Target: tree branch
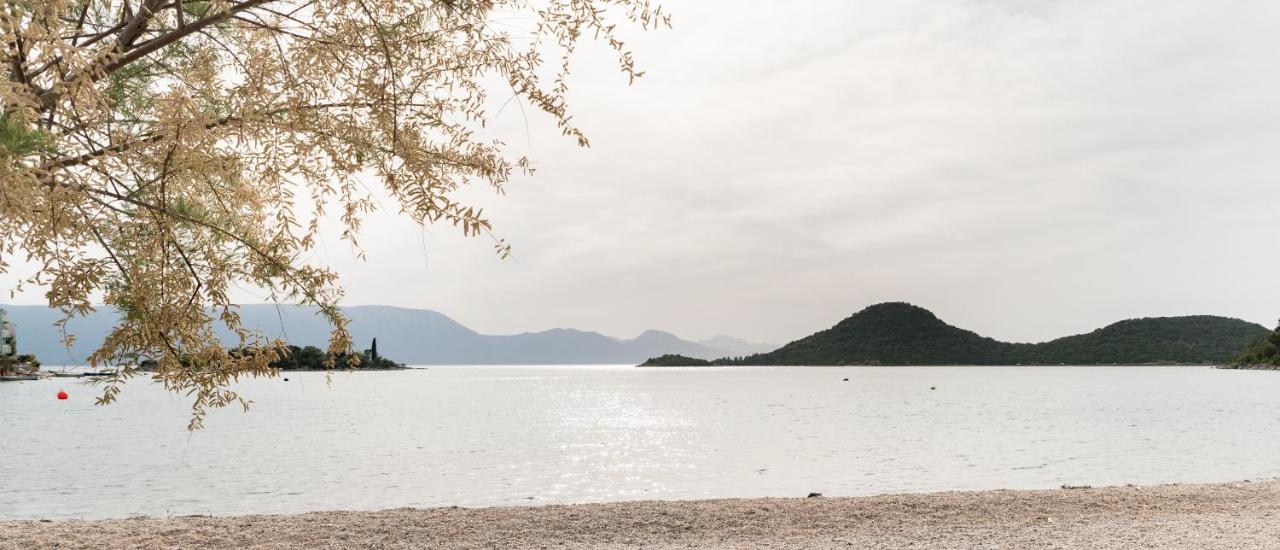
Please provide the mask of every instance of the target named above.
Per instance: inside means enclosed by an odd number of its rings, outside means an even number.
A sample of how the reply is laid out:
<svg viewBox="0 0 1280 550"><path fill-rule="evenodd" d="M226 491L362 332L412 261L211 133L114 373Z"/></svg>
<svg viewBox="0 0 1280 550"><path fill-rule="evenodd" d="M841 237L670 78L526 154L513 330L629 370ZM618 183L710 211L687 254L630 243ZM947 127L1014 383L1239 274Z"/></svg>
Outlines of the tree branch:
<svg viewBox="0 0 1280 550"><path fill-rule="evenodd" d="M246 0L222 12L202 18L178 29L173 30L145 42L115 58L105 62L98 71L90 71L84 75L91 82L96 82L135 61L153 53L213 24L230 18L234 15L257 6L281 0ZM63 93L51 88L39 94L39 99L44 109L53 109ZM80 78L81 74L74 74L63 80L63 84L73 82ZM124 30L120 38L125 39Z"/></svg>

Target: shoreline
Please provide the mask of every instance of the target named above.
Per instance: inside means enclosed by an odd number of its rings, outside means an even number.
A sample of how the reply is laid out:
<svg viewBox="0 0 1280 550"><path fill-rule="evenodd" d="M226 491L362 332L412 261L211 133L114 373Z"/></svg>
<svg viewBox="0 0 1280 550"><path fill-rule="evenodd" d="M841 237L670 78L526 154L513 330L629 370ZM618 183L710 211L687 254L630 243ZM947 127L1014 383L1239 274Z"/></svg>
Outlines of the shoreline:
<svg viewBox="0 0 1280 550"><path fill-rule="evenodd" d="M1068 367L1073 368L1116 367L1125 368L1134 367L1153 368L1176 367L1201 367L1205 368L1245 370L1244 368L1224 366L1220 363L1147 363L1117 364L1107 363L1105 364L882 364L874 365L868 364L846 365L790 365L762 364L721 364L699 365L659 365L637 364L633 368L658 369L726 368L985 368L989 367L1006 368L1047 368ZM1269 368L1258 368L1253 370L1280 370L1280 366Z"/></svg>
<svg viewBox="0 0 1280 550"><path fill-rule="evenodd" d="M1174 485L901 494L845 498L774 498L686 501L640 501L591 504L482 508L395 509L372 512L329 511L289 515L268 515L44 521L36 520L0 520L0 548L63 547L123 548L146 547L255 548L373 547L386 548L452 547L541 548L643 547L647 548L732 547L812 548L817 547L1057 547L1080 548L1149 547L1176 548L1276 546L1280 533L1280 480L1198 485Z"/></svg>
<svg viewBox="0 0 1280 550"><path fill-rule="evenodd" d="M1224 365L1216 367L1216 368L1224 370L1246 370L1269 371L1273 371L1280 370L1280 365L1254 364L1235 364L1233 365Z"/></svg>

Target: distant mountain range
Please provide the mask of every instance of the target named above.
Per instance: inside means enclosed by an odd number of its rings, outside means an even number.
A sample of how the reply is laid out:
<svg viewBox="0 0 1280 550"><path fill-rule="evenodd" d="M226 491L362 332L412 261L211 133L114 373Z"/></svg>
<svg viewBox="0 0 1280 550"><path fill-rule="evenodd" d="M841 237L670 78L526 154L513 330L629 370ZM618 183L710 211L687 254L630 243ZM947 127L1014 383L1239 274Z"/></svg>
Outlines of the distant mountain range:
<svg viewBox="0 0 1280 550"><path fill-rule="evenodd" d="M512 335L488 335L478 333L435 311L383 306L354 306L343 309L351 322L349 329L358 346L366 346L376 336L381 355L402 363L412 364L635 364L649 357L670 353L708 359L719 357L748 355L769 350L774 346L749 343L733 337L719 336L703 342L685 340L666 332L650 330L633 339L619 339L592 332L569 329L558 329ZM0 306L7 310L18 331L18 347L21 352L34 354L46 365L79 364L98 347L117 320L115 312L105 310L68 322L68 331L77 337L69 352L61 343L61 334L53 327L60 314L43 306ZM283 338L293 345L323 347L328 341L329 327L313 308L254 304L241 306L240 312L244 326L261 330L266 336ZM235 340L225 329L219 334L230 346Z"/></svg>
<svg viewBox="0 0 1280 550"><path fill-rule="evenodd" d="M632 339L615 338L592 332L564 328L512 335L482 335L438 312L385 306L354 306L343 309L351 321L350 331L359 348L376 338L383 356L408 364L635 364L651 357L665 356L656 364L789 365L1196 364L1224 364L1272 332L1260 325L1226 317L1200 316L1134 319L1116 323L1089 333L1033 344L1001 342L945 323L927 310L907 303L887 303L870 306L829 328L776 349L722 335L699 343L652 329ZM17 325L19 352L35 354L45 365L81 364L116 323L116 315L108 309L70 322L67 329L77 338L68 351L54 325L60 314L43 306L3 306ZM325 346L329 333L328 325L312 308L255 304L239 308L245 326L300 346ZM220 334L229 345L235 342L228 331Z"/></svg>
<svg viewBox="0 0 1280 550"><path fill-rule="evenodd" d="M1086 334L1065 337L1039 344L1026 344L1001 342L945 323L928 310L907 303L884 303L869 307L847 318L831 328L790 343L776 350L735 360L725 359L713 361L719 365L1007 365L1030 364L1048 365L1145 364L1222 364L1237 356L1252 344L1270 333L1265 327L1237 319L1211 316L1148 318L1122 321ZM648 364L654 366L699 365L707 362L670 356L653 358Z"/></svg>

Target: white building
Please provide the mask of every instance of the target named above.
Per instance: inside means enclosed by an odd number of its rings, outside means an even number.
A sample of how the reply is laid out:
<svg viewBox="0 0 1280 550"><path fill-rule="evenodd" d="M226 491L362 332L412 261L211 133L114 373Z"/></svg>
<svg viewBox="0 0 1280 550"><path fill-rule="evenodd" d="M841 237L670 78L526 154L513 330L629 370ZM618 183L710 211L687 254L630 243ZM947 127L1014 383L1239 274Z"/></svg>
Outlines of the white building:
<svg viewBox="0 0 1280 550"><path fill-rule="evenodd" d="M0 308L0 358L16 358L17 353L15 326L8 321L7 312Z"/></svg>

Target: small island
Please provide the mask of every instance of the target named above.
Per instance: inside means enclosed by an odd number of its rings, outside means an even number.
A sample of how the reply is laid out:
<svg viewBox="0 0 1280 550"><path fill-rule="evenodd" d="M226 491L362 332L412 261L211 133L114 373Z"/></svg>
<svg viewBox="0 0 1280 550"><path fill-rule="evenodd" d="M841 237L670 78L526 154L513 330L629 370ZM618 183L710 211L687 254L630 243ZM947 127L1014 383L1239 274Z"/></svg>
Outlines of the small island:
<svg viewBox="0 0 1280 550"><path fill-rule="evenodd" d="M704 366L713 366L713 362L705 360L694 358L676 354L668 354L657 357L651 358L647 360L639 366L644 367L681 367Z"/></svg>
<svg viewBox="0 0 1280 550"><path fill-rule="evenodd" d="M288 345L280 357L270 363L270 368L282 371L362 370L407 370L405 365L383 357L378 353L376 337L370 348L361 352L344 353L333 355L315 346L304 346ZM157 371L157 362L148 358L139 364L138 371L149 372ZM244 353L238 350L232 350L231 354Z"/></svg>
<svg viewBox="0 0 1280 550"><path fill-rule="evenodd" d="M334 366L330 367L326 364L331 357L328 353L314 346L308 346L300 347L292 345L288 346L288 351L280 358L270 364L271 367L283 371L310 371L348 368L352 370L399 370L406 369L405 365L396 362L381 356L377 353L375 340L373 347L363 352L357 352L349 354L342 354L332 357ZM352 359L356 360L357 367L348 367Z"/></svg>

